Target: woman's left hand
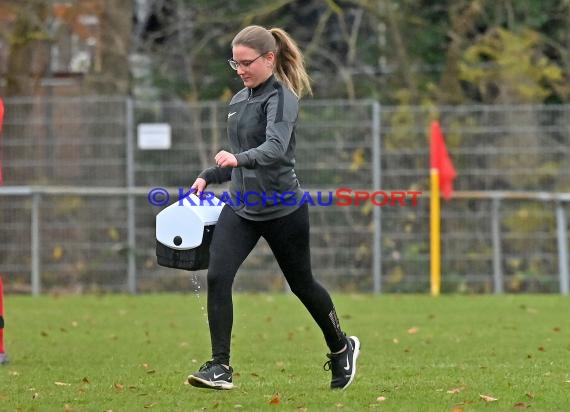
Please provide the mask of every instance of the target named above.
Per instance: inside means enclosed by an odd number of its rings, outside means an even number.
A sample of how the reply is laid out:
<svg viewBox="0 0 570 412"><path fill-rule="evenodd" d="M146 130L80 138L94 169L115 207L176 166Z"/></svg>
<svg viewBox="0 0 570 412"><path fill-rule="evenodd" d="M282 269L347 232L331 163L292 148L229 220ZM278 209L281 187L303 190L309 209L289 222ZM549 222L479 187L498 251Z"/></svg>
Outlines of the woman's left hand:
<svg viewBox="0 0 570 412"><path fill-rule="evenodd" d="M217 166L220 167L236 167L238 166L236 157L233 154L226 151L222 150L215 155L215 161Z"/></svg>

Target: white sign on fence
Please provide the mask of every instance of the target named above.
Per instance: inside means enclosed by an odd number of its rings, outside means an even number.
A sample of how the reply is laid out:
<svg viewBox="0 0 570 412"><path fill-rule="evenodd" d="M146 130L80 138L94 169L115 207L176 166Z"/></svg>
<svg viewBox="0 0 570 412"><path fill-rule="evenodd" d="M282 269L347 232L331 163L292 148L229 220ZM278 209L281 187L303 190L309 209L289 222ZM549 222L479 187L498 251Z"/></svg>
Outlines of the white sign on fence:
<svg viewBox="0 0 570 412"><path fill-rule="evenodd" d="M170 124L164 123L142 123L138 125L138 148L144 150L163 150L170 149L171 145L171 128Z"/></svg>

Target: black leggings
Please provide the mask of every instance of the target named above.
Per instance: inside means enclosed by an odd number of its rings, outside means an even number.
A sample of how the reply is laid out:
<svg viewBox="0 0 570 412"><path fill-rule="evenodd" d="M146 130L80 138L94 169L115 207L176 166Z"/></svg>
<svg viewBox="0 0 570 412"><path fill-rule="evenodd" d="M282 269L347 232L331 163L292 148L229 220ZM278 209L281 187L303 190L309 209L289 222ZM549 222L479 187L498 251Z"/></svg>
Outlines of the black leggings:
<svg viewBox="0 0 570 412"><path fill-rule="evenodd" d="M261 236L265 238L273 253L292 291L304 305L322 330L327 344L332 353L344 348L345 340L330 295L314 278L311 270L309 236L309 220L308 205L305 204L287 216L267 221L252 221L239 216L228 206L224 206L215 229L210 249L210 263L207 276L208 294L207 306L212 348L212 357L215 362L229 365L231 335L233 320L232 285L239 267L253 249Z"/></svg>

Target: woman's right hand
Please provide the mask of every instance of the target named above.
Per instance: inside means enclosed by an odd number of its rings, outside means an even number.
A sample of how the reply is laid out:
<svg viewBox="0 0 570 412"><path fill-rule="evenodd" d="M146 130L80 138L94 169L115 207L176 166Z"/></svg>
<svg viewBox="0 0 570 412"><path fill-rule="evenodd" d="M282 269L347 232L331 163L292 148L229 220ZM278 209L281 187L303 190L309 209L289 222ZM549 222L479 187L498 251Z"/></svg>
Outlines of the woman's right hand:
<svg viewBox="0 0 570 412"><path fill-rule="evenodd" d="M207 183L205 179L198 177L195 181L191 187L191 189L195 189L194 194L196 194L196 196L200 197L202 193L205 189L207 185Z"/></svg>

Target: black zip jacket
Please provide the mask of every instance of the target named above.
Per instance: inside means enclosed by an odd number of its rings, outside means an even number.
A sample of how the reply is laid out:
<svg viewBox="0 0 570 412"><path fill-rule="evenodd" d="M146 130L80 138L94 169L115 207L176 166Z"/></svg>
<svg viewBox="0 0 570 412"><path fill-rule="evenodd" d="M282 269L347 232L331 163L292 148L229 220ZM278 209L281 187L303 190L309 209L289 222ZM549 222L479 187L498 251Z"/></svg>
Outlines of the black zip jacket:
<svg viewBox="0 0 570 412"><path fill-rule="evenodd" d="M281 217L293 212L299 205L303 194L294 170L295 160L295 131L299 108L299 99L273 76L254 89L244 88L233 97L229 105L228 112L227 132L231 149L237 160L238 166L234 168L221 168L213 167L205 170L198 176L205 179L208 184L215 183L219 184L230 180L230 194L231 200L227 202L239 216L253 220L267 220Z"/></svg>

